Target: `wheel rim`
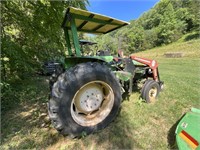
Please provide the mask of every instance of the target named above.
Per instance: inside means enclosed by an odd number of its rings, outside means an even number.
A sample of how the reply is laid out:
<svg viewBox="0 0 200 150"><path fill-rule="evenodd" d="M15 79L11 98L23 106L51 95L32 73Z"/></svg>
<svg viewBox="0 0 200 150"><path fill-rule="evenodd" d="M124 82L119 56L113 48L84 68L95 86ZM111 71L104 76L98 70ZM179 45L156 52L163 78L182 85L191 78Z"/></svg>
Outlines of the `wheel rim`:
<svg viewBox="0 0 200 150"><path fill-rule="evenodd" d="M158 91L156 87L152 87L149 91L149 98L150 102L154 102L156 99L157 93Z"/></svg>
<svg viewBox="0 0 200 150"><path fill-rule="evenodd" d="M76 93L72 101L71 108L71 113L72 117L76 123L82 126L93 126L103 121L110 113L112 109L114 102L114 94L112 88L106 83L102 81L92 81L82 86Z"/></svg>

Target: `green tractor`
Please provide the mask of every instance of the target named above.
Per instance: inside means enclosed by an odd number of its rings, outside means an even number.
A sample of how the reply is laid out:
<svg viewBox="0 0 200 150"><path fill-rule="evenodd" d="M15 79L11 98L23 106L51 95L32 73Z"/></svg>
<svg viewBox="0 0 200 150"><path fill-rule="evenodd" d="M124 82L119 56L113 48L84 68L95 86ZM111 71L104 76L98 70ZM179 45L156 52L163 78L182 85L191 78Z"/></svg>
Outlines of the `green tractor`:
<svg viewBox="0 0 200 150"><path fill-rule="evenodd" d="M133 84L143 80L143 85L141 89L141 97L148 103L155 101L159 93L163 87L163 83L160 79L158 69L158 63L154 60L142 58L131 55L127 57L123 56L123 52L119 51L117 56L112 56L107 52L101 51L92 56L90 55L83 55L77 33L78 31L87 33L100 34L105 34L119 28L129 24L129 23L109 17L71 7L69 7L66 12L62 26L64 30L68 51L68 55L65 59L64 65L64 71L58 71L56 70L50 81L50 90L51 88L50 98L48 104L48 112L53 125L61 134L73 137L78 137L84 134L89 134L93 132L106 127L109 123L113 121L117 114L122 100L122 95L125 91L132 92ZM74 49L72 49L70 39L72 34Z"/></svg>

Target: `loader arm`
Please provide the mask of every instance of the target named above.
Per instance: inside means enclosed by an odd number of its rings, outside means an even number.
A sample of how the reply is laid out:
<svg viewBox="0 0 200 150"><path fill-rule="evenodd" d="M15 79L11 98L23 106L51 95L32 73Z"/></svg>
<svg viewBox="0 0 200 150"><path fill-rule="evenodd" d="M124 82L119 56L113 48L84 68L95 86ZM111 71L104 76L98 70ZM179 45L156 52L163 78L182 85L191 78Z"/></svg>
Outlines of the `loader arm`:
<svg viewBox="0 0 200 150"><path fill-rule="evenodd" d="M130 55L130 57L131 59L146 65L150 67L152 69L153 75L153 79L156 81L160 81L159 77L158 68L158 64L156 60L147 59L147 58L138 57L134 55Z"/></svg>

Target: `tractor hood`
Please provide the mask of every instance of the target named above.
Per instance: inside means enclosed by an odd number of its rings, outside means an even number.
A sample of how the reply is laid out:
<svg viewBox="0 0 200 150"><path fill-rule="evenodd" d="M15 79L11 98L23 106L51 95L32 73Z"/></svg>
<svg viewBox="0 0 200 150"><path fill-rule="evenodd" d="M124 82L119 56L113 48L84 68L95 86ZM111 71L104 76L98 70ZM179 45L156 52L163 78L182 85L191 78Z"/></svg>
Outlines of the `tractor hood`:
<svg viewBox="0 0 200 150"><path fill-rule="evenodd" d="M72 17L75 19L75 23L77 28L77 31L89 33L96 34L105 34L112 31L129 24L131 23L123 21L117 19L106 16L91 12L79 9L72 7L68 7L62 25L63 28L66 28L70 30L70 21Z"/></svg>

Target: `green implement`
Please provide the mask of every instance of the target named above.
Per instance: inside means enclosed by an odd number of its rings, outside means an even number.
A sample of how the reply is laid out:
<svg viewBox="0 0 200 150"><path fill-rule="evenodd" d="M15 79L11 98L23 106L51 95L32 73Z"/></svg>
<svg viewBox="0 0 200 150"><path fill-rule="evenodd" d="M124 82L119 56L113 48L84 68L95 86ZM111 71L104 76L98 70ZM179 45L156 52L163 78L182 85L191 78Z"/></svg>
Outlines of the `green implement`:
<svg viewBox="0 0 200 150"><path fill-rule="evenodd" d="M175 132L176 134L176 141L179 149L182 150L187 150L191 149L191 150L195 149L196 150L200 150L200 144L199 146L200 140L200 109L193 108L192 107L191 112L186 113L184 117L182 118L177 127Z"/></svg>

